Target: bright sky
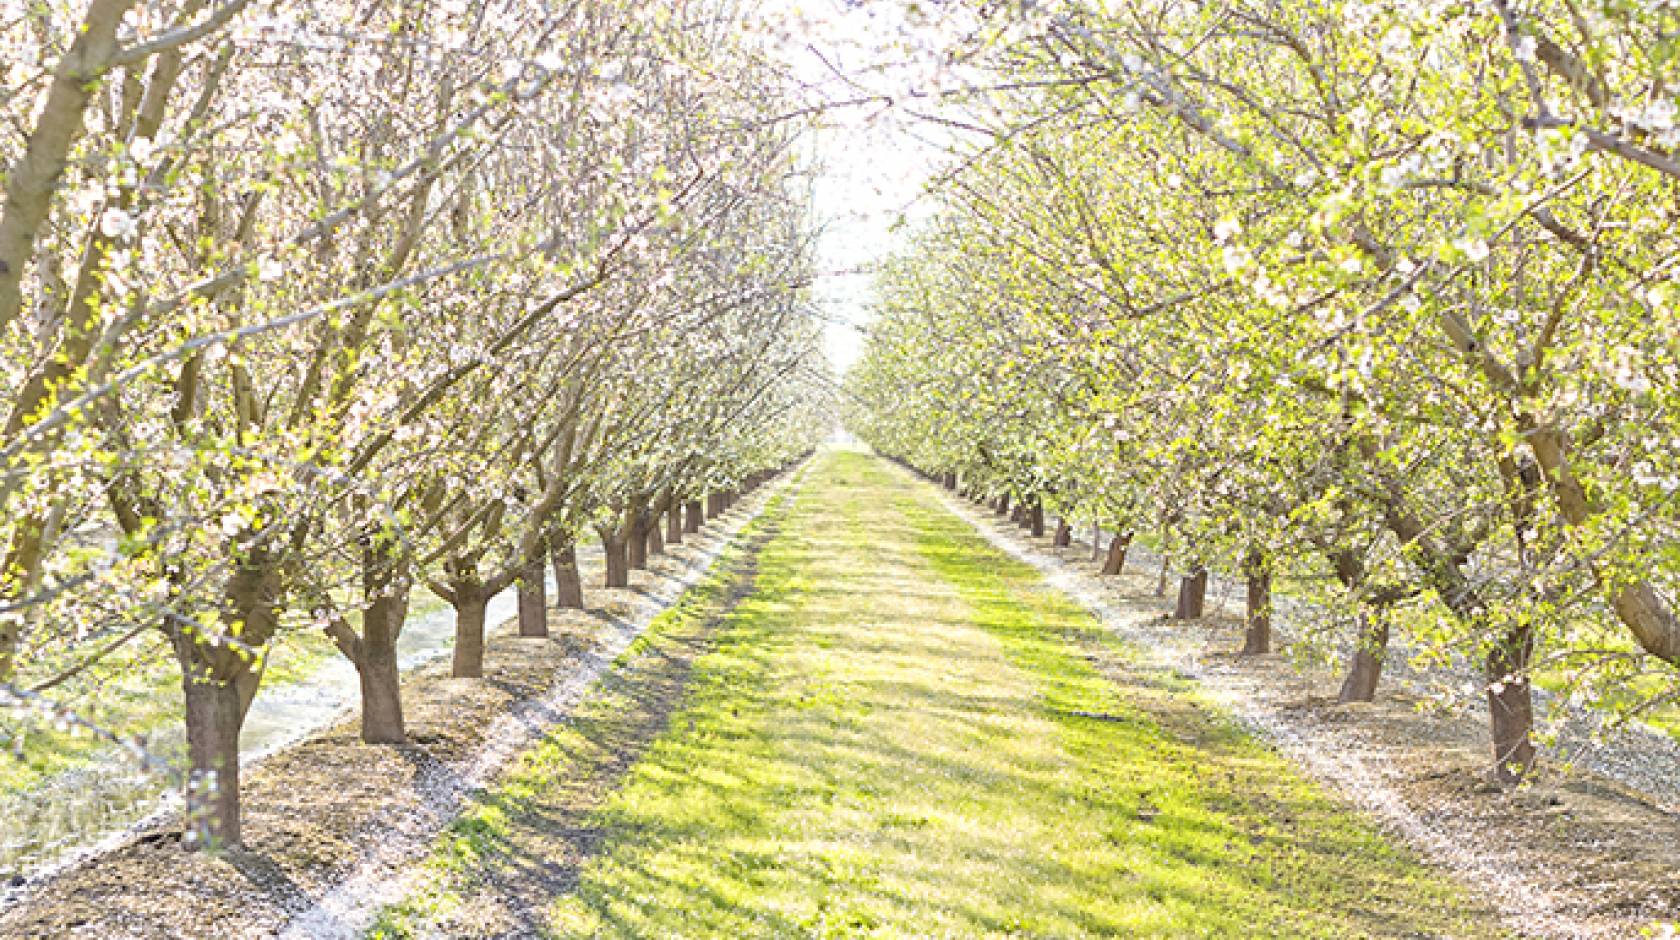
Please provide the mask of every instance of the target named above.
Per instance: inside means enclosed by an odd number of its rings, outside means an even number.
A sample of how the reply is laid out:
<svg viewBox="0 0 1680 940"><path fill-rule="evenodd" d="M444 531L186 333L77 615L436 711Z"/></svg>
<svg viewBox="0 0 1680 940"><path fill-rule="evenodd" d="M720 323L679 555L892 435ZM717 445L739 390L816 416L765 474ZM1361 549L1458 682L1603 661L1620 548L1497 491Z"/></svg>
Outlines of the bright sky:
<svg viewBox="0 0 1680 940"><path fill-rule="evenodd" d="M941 158L939 147L928 141L935 128L895 109L871 104L833 107L824 113L825 126L814 138L815 160L822 169L814 199L821 231L815 299L827 318L827 350L837 370L843 371L858 357L870 299L870 266L898 246L905 232L893 232L895 221L907 215L913 219L927 210L917 197ZM782 46L797 78L811 89L811 98L840 103L878 95L890 95L901 100L910 88L925 89L934 57L911 47L933 38L903 20L903 3L886 0L861 5L843 0L765 0L765 10L780 22L771 28L783 35Z"/></svg>

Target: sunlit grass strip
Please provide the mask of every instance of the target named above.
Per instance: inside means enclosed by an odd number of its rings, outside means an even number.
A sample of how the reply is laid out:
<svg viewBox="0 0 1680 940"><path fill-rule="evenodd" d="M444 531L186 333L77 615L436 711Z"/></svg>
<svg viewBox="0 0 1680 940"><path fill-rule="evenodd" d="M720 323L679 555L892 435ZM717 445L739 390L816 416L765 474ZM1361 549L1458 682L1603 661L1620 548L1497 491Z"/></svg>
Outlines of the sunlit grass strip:
<svg viewBox="0 0 1680 940"><path fill-rule="evenodd" d="M1113 892L1103 903L1129 906L1120 926L1132 935L1317 936L1486 936L1492 925L1458 886L1387 841L1367 820L1333 802L1277 755L1208 703L1191 682L1140 666L1141 661L1072 600L1046 587L1038 571L997 551L964 523L944 511L919 506L912 511L923 552L944 580L958 587L984 627L1002 641L1013 662L1038 676L1042 708L1063 746L1085 771L1082 781L1069 780L1083 813L1099 818L1108 841L1129 847L1122 864L1106 878ZM1094 670L1081 651L1113 658L1142 680L1130 687L1118 687ZM1094 853L1092 875L1102 877L1103 853Z"/></svg>
<svg viewBox="0 0 1680 940"><path fill-rule="evenodd" d="M425 864L430 870L423 889L382 911L365 936L379 940L425 935L425 926L460 909L463 902L463 888L493 854L506 849L511 825L541 794L569 776L579 755L589 752L570 722L553 729L536 748L524 755L495 788L479 797L441 834ZM681 595L676 603L653 618L646 629L615 660L611 669L618 673L675 638L691 634L723 613L730 592L745 574L758 539L785 514L791 491L784 489L774 494L757 516L746 524L720 552L707 575ZM579 719L608 715L625 704L615 695L592 694L578 708Z"/></svg>
<svg viewBox="0 0 1680 940"><path fill-rule="evenodd" d="M686 705L588 824L606 836L570 891L549 906L547 931L565 937L709 937L1488 936L1497 930L1453 884L1389 845L1360 817L1336 805L1227 720L1183 718L1173 708L1190 693L1168 677L1141 674L1138 687L1117 688L1082 657L1112 651L1096 623L1027 570L990 549L923 491L861 454L825 456L780 530L758 554L755 592L731 613L713 651L698 661ZM461 880L499 864L497 827L543 824L514 816L485 820L450 863ZM529 782L532 792L565 783L567 768L555 763ZM468 891L421 903L461 904Z"/></svg>

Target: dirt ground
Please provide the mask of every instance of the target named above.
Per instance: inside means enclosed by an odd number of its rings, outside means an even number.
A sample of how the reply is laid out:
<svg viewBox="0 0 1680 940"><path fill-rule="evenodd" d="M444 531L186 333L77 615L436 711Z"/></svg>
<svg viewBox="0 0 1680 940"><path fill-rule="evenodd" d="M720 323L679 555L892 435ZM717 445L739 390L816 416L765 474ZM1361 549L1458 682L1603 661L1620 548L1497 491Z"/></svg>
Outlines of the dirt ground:
<svg viewBox="0 0 1680 940"><path fill-rule="evenodd" d="M1491 751L1484 722L1477 713L1443 713L1389 681L1372 704L1338 705L1335 696L1339 677L1326 670L1305 670L1286 653L1247 657L1236 655L1242 644L1241 601L1199 622L1168 621L1172 598L1156 595L1158 571L1132 563L1120 577L1101 577L1088 543L1059 549L986 510L950 494L948 502L995 542L1044 570L1052 581L1100 613L1120 638L1176 671L1182 687L1156 693L1177 703L1184 735L1191 735L1209 705L1228 711L1342 798L1374 814L1387 830L1491 900L1518 934L1554 937L1636 937L1653 925L1680 921L1680 816L1647 795L1582 769L1544 762L1530 784L1505 792L1483 782ZM1123 659L1103 650L1087 650L1094 663L1111 672L1126 670ZM1126 684L1147 689L1130 675Z"/></svg>
<svg viewBox="0 0 1680 940"><path fill-rule="evenodd" d="M397 747L362 744L355 715L257 764L244 775L246 849L213 857L179 848L179 822L142 831L111 851L84 861L49 879L0 915L0 937L178 938L272 936L296 915L311 908L395 831L426 837L449 822L466 792L492 778L501 765L563 716L544 706L547 692L592 656L610 633L637 632L680 593L776 487L771 484L750 495L724 518L652 560L648 571L632 571L629 589L602 590L597 562L585 566L586 611L549 610L550 638L519 638L512 619L490 630L483 680L452 680L445 660L404 677L403 700L411 742Z"/></svg>

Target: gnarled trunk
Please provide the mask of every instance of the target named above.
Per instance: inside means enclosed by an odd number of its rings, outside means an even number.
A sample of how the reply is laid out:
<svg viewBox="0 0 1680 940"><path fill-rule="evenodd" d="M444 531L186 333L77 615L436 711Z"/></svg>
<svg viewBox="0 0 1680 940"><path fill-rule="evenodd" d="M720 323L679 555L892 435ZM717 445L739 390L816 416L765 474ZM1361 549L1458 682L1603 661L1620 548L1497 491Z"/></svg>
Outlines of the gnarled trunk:
<svg viewBox="0 0 1680 940"><path fill-rule="evenodd" d="M1271 644L1272 600L1271 594L1272 576L1270 561L1264 553L1253 550L1245 559L1244 570L1246 581L1246 619L1245 640L1241 655L1258 655L1270 652Z"/></svg>
<svg viewBox="0 0 1680 940"><path fill-rule="evenodd" d="M483 674L487 606L490 598L481 584L474 582L457 582L450 585L454 595L452 602L456 616L456 623L451 675L456 678L480 678Z"/></svg>
<svg viewBox="0 0 1680 940"><path fill-rule="evenodd" d="M1128 533L1117 534L1111 538L1100 574L1104 576L1118 576L1123 570L1128 552L1132 534Z"/></svg>
<svg viewBox="0 0 1680 940"><path fill-rule="evenodd" d="M519 635L523 637L548 637L548 627L546 615L546 591L543 559L538 555L524 566L517 581Z"/></svg>
<svg viewBox="0 0 1680 940"><path fill-rule="evenodd" d="M1338 695L1338 702L1370 702L1374 700L1384 666L1389 638L1389 625L1385 612L1368 610L1362 606L1357 613L1358 633L1346 674Z"/></svg>
<svg viewBox="0 0 1680 940"><path fill-rule="evenodd" d="M551 562L556 584L555 606L562 609L582 609L584 605L583 591L580 574L577 562L575 545L569 540L562 543L551 542L550 552Z"/></svg>
<svg viewBox="0 0 1680 940"><path fill-rule="evenodd" d="M1198 563L1189 575L1182 577L1173 619L1180 620L1189 620L1202 618L1204 612L1206 591L1209 575L1206 567Z"/></svg>

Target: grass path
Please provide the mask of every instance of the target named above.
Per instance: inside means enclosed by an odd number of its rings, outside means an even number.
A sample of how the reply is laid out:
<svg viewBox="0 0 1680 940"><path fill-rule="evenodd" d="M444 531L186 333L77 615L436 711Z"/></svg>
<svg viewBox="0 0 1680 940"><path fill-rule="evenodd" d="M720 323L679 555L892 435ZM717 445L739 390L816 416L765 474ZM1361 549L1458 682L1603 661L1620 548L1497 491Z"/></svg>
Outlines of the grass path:
<svg viewBox="0 0 1680 940"><path fill-rule="evenodd" d="M871 456L834 451L820 456L797 497L768 511L752 557L737 558L622 665L590 715L558 732L438 845L432 888L385 915L377 932L629 937L1491 936L1499 931L1487 911L1317 791L1277 756L1195 703L1192 689L1138 667L1081 609L988 545L923 486Z"/></svg>

